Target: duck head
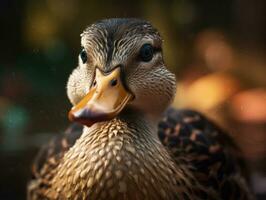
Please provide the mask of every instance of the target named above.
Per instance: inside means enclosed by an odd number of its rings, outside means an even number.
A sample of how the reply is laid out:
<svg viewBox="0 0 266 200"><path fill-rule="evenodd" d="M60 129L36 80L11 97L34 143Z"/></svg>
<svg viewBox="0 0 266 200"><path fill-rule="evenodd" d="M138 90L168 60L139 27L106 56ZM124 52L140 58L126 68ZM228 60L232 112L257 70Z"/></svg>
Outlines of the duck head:
<svg viewBox="0 0 266 200"><path fill-rule="evenodd" d="M115 117L128 108L136 109L145 115L155 117L160 115L163 111L171 102L175 94L176 86L175 75L166 69L163 58L162 51L162 39L158 32L149 22L137 19L109 19L97 22L88 27L81 35L81 52L79 56L79 65L74 70L70 76L67 86L67 93L73 107L69 113L69 119L84 124L82 125L90 126L97 122L110 120Z"/></svg>

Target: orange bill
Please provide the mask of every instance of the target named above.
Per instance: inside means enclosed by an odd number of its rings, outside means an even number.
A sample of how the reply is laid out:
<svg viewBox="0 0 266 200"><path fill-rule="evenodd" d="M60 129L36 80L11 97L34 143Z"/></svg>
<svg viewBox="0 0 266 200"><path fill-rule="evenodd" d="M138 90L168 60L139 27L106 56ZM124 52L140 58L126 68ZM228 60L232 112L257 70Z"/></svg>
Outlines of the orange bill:
<svg viewBox="0 0 266 200"><path fill-rule="evenodd" d="M87 95L76 105L70 111L68 116L71 121L75 121L87 126L90 126L97 122L105 121L110 120L117 116L131 99L132 99L133 95L128 92L124 87L120 77L121 75L121 70L119 67L112 70L109 74L105 75L98 69L96 69L95 79L91 88Z"/></svg>

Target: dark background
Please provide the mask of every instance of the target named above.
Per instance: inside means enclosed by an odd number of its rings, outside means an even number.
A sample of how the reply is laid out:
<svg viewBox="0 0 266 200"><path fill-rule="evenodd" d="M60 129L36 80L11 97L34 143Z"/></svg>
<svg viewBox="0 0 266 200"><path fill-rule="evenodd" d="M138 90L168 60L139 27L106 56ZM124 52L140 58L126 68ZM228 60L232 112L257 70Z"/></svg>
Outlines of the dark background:
<svg viewBox="0 0 266 200"><path fill-rule="evenodd" d="M62 131L68 126L67 113L71 106L67 98L65 88L68 77L72 70L76 66L80 49L80 34L86 26L99 19L115 17L135 17L147 19L159 29L164 39L164 52L167 66L176 73L178 80L177 96L174 103L175 107L188 107L201 111L225 128L235 139L243 151L252 171L252 183L258 198L262 199L266 189L265 161L266 155L266 56L266 1L260 0L251 1L247 0L175 0L156 1L146 0L126 1L118 0L114 1L84 0L27 0L23 1L7 0L0 0L0 161L0 199L25 199L26 191L26 183L30 176L30 164L41 145L45 143L52 137Z"/></svg>

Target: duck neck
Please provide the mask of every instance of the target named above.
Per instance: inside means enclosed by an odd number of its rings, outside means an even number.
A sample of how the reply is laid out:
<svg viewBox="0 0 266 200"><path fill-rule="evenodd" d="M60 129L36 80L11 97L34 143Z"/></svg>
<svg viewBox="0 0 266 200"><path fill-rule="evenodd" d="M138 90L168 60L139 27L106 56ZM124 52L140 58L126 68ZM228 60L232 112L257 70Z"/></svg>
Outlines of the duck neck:
<svg viewBox="0 0 266 200"><path fill-rule="evenodd" d="M78 193L71 191L75 188L90 194L92 199L97 199L106 195L111 196L114 198L121 193L127 196L132 196L133 199L141 199L145 198L154 199L170 197L173 198L176 190L176 166L165 149L160 142L156 133L156 127L155 123L151 123L142 113L138 113L128 110L111 121L98 123L89 128L84 126L83 135L77 140L75 144L66 154L63 161L59 167L58 178L55 182L54 187L57 191L68 192L70 195ZM179 177L185 176L180 172Z"/></svg>
<svg viewBox="0 0 266 200"><path fill-rule="evenodd" d="M91 127L84 127L83 134L81 140L87 141L89 145L100 143L103 147L104 145L111 146L110 143L121 141L137 147L139 145L143 146L144 144L148 144L162 147L158 137L157 130L157 124L156 117L152 117L145 115L141 112L137 112L136 110L127 109L114 119L109 121L98 123Z"/></svg>

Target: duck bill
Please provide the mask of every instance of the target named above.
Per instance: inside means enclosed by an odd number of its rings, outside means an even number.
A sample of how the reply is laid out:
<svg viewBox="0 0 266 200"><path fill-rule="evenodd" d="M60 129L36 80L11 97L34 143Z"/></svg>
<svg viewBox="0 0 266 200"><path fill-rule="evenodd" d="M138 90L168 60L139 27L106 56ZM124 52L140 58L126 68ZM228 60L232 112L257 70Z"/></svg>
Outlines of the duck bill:
<svg viewBox="0 0 266 200"><path fill-rule="evenodd" d="M121 80L121 70L119 66L106 75L96 68L95 77L92 85L90 90L86 96L76 105L70 111L68 116L70 120L80 123L87 126L90 126L98 122L111 120L118 115L132 98L131 93L126 90Z"/></svg>

